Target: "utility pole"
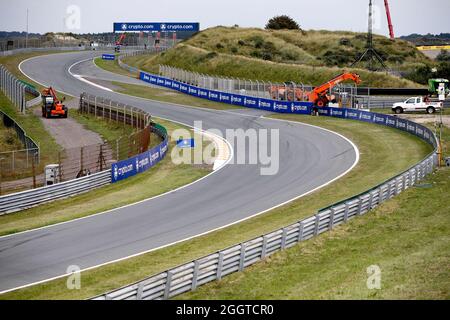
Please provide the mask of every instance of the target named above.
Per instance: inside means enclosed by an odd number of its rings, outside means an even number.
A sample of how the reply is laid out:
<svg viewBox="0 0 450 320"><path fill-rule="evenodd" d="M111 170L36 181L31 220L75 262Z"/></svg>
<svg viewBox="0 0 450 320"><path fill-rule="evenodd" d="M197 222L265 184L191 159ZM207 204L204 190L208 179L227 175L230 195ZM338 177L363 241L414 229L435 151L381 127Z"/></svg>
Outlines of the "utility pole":
<svg viewBox="0 0 450 320"><path fill-rule="evenodd" d="M368 29L368 33L367 38L366 49L359 57L351 66L352 67L363 60L367 60L367 69L372 71L376 71L374 66L374 62L380 63L384 69L388 69L383 60L380 56L376 51L374 47L373 40L373 21L372 17L373 15L372 4L372 0L369 0L369 8Z"/></svg>
<svg viewBox="0 0 450 320"><path fill-rule="evenodd" d="M26 16L26 42L25 47L28 48L28 41L29 25L29 11L27 7Z"/></svg>

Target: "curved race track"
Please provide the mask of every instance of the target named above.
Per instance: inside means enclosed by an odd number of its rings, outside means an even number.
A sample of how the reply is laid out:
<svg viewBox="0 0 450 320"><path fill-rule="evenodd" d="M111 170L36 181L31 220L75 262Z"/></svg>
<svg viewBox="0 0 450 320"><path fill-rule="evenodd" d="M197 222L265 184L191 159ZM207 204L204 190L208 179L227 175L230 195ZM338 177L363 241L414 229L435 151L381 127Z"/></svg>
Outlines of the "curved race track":
<svg viewBox="0 0 450 320"><path fill-rule="evenodd" d="M349 141L334 133L316 127L260 118L265 113L253 110L240 110L218 111L180 106L141 99L106 91L74 78L67 70L75 63L87 59L71 68L71 73L102 78L120 80L120 76L92 67L91 57L98 56L99 52L79 52L58 54L38 57L25 61L21 66L22 71L36 81L52 86L59 90L75 96L83 92L102 96L147 110L153 115L192 125L195 120L203 120L203 129L216 128L223 131L228 128L278 128L280 132L280 166L278 174L273 176L261 176L259 165L236 165L232 164L185 188L159 197L90 217L0 238L0 292L66 274L68 265L77 265L84 269L146 251L207 232L242 220L316 189L348 172L358 160L357 150Z"/></svg>

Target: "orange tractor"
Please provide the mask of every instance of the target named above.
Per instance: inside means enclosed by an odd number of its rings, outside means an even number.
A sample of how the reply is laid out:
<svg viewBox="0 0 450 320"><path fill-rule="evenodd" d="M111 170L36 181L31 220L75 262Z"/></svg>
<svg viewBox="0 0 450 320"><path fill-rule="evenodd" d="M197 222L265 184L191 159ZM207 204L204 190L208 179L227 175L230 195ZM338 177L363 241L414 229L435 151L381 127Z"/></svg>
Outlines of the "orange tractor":
<svg viewBox="0 0 450 320"><path fill-rule="evenodd" d="M68 114L68 110L66 106L62 104L62 103L57 97L56 93L52 87L48 87L42 91L42 116L46 118L50 118L52 116L57 116L67 118Z"/></svg>
<svg viewBox="0 0 450 320"><path fill-rule="evenodd" d="M311 91L307 91L297 87L288 84L284 86L272 86L269 88L270 94L273 99L278 99L292 101L308 101L314 103L314 105L319 107L323 107L327 106L331 102L335 102L336 100L335 96L327 94L329 90L337 85L342 82L347 80L351 80L357 84L361 82L360 76L358 74L350 73L344 73L325 83L315 88Z"/></svg>

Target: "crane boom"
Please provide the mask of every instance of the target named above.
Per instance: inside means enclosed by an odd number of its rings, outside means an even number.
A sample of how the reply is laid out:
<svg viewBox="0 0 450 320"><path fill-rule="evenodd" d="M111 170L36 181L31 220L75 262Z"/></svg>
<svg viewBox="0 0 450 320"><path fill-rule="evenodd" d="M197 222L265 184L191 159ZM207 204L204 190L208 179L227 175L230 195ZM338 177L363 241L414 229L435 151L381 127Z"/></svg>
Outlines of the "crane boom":
<svg viewBox="0 0 450 320"><path fill-rule="evenodd" d="M392 21L390 13L390 10L388 0L384 0L386 12L388 22L389 32L391 40L394 40L395 37L394 32Z"/></svg>

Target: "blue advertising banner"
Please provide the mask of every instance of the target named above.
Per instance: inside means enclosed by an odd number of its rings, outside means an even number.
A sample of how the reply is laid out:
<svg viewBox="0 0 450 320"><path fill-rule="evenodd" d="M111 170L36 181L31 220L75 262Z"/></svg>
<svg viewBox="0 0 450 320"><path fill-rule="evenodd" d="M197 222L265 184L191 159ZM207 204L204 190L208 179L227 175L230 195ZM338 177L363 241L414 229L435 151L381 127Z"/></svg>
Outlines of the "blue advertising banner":
<svg viewBox="0 0 450 320"><path fill-rule="evenodd" d="M102 59L105 60L115 60L115 55L113 54L102 54Z"/></svg>
<svg viewBox="0 0 450 320"><path fill-rule="evenodd" d="M143 22L114 22L113 25L113 32L181 32L185 31L190 32L198 32L200 29L200 24L196 22L179 22L175 23L171 22L167 23Z"/></svg>
<svg viewBox="0 0 450 320"><path fill-rule="evenodd" d="M114 183L125 179L147 170L157 164L161 160L163 159L168 149L168 141L166 140L159 145L143 153L137 155L128 159L117 162L112 164L111 171L111 182Z"/></svg>
<svg viewBox="0 0 450 320"><path fill-rule="evenodd" d="M195 147L195 143L193 138L189 139L181 139L177 140L176 144L178 148L193 148Z"/></svg>

